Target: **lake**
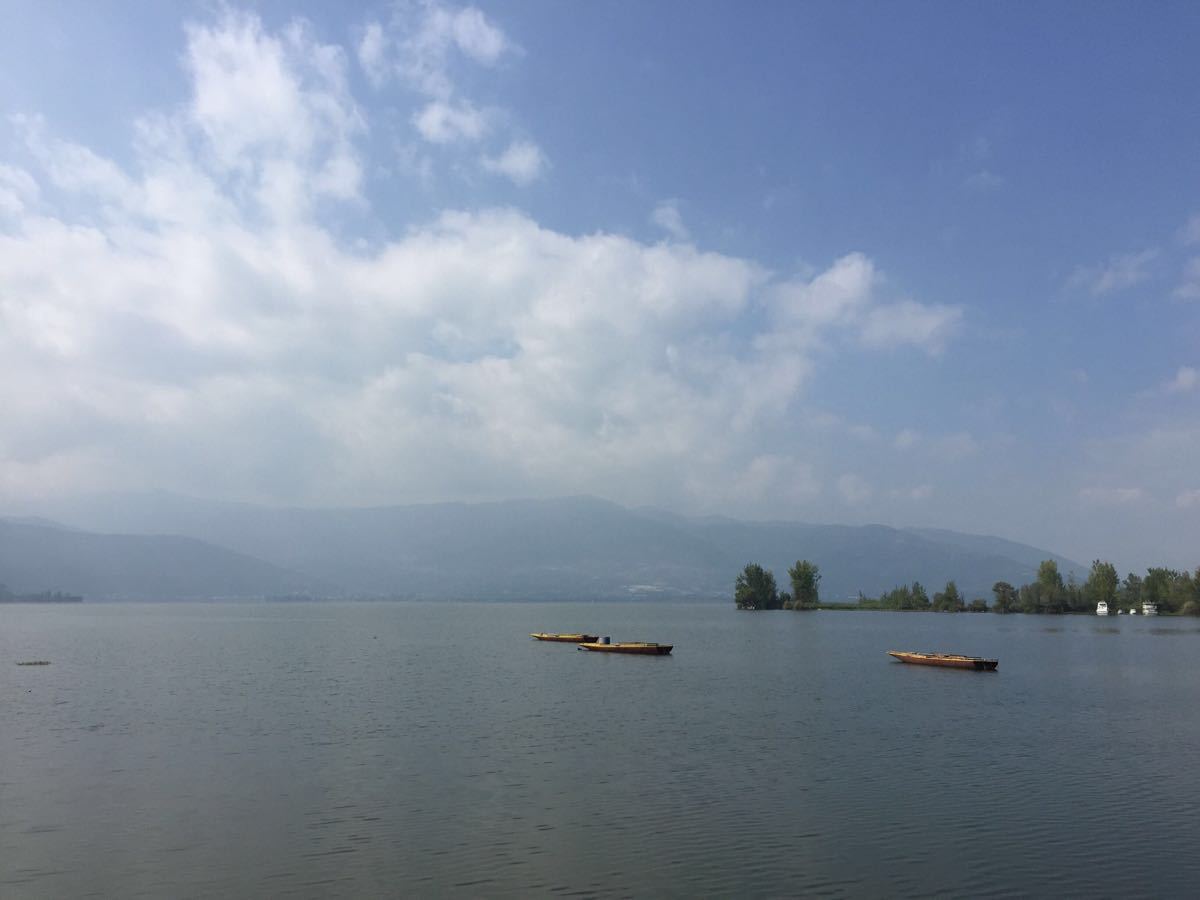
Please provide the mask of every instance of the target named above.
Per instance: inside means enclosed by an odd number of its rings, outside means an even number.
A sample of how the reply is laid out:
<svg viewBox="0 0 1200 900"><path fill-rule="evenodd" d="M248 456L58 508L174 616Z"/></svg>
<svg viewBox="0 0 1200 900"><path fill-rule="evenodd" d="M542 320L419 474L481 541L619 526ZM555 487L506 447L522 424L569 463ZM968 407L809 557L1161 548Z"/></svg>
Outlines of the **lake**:
<svg viewBox="0 0 1200 900"><path fill-rule="evenodd" d="M1197 822L1200 811L1200 624L1197 620L834 612L739 613L729 606L670 604L98 604L0 607L0 896L578 896L1194 896L1200 884ZM599 655L528 639L537 631L590 631L619 640L674 642L670 657ZM996 674L906 666L884 655L887 649L922 649L999 657Z"/></svg>

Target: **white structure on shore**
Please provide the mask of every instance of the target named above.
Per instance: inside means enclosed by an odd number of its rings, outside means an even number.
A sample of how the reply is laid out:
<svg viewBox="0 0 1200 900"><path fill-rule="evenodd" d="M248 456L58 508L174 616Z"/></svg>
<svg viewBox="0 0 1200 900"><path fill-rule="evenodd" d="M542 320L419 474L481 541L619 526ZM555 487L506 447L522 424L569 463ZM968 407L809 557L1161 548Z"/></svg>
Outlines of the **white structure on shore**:
<svg viewBox="0 0 1200 900"><path fill-rule="evenodd" d="M1146 616L1158 616L1158 609L1156 604L1148 602L1144 602L1142 605L1142 614Z"/></svg>

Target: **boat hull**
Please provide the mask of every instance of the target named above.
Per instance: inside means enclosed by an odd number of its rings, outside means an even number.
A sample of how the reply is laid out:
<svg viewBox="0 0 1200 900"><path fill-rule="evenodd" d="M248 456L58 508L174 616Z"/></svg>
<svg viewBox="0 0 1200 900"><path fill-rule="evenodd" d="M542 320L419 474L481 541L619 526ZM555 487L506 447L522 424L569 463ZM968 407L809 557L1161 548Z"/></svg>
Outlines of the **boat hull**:
<svg viewBox="0 0 1200 900"><path fill-rule="evenodd" d="M531 637L536 640L542 641L575 643L592 642L598 640L598 636L581 633L531 633Z"/></svg>
<svg viewBox="0 0 1200 900"><path fill-rule="evenodd" d="M998 664L998 659L991 659L950 654L943 654L901 651L887 651L890 655L903 663L974 670L979 671L996 671Z"/></svg>
<svg viewBox="0 0 1200 900"><path fill-rule="evenodd" d="M583 642L578 645L578 649L596 652L621 653L643 655L667 655L671 653L673 645L644 642L625 642L613 643Z"/></svg>

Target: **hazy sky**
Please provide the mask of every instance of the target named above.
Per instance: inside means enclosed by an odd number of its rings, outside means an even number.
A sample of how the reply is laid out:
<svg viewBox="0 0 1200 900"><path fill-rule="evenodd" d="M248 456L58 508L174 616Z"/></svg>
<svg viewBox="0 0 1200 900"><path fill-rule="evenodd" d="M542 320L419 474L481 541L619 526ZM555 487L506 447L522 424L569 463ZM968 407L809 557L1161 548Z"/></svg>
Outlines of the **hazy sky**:
<svg viewBox="0 0 1200 900"><path fill-rule="evenodd" d="M746 517L953 527L1032 542L1086 561L1102 555L1124 568L1200 563L1200 4L550 2L362 4L0 3L0 511L55 492L154 488L271 503L356 505L592 494L628 504Z"/></svg>

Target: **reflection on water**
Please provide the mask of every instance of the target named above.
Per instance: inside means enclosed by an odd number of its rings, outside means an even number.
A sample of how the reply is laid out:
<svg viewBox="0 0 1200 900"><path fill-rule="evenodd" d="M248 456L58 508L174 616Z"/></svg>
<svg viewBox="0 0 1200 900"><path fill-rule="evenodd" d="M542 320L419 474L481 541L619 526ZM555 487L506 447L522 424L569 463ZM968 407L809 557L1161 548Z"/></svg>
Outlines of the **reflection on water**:
<svg viewBox="0 0 1200 900"><path fill-rule="evenodd" d="M884 896L1058 894L1189 896L1200 879L1200 856L1179 850L1200 805L1200 774L1186 762L1200 743L1200 628L1181 619L1098 627L1093 619L867 613L738 613L727 607L646 604L488 605L455 604L88 606L4 609L0 633L0 688L7 704L0 728L0 897L237 895L680 896ZM670 658L608 657L528 640L538 630L582 631L675 643ZM896 664L885 651L916 648L1000 658L1000 677ZM49 667L17 668L24 659L52 659Z"/></svg>

